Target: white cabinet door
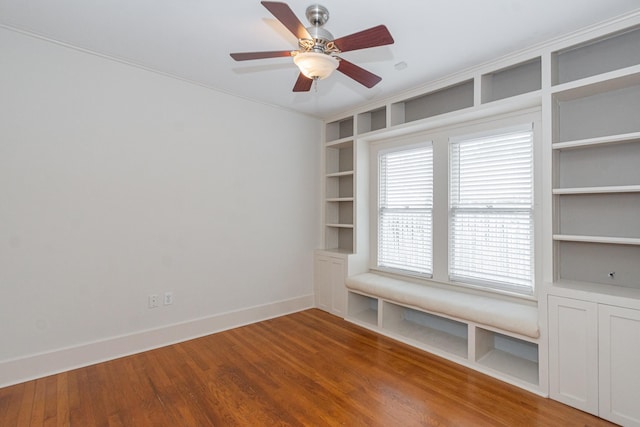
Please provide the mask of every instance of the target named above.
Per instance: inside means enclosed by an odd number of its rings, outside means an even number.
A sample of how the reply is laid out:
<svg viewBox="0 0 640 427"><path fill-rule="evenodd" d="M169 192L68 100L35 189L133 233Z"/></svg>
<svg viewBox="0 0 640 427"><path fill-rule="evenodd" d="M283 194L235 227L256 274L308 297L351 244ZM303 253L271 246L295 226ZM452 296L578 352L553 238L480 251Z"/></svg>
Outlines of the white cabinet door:
<svg viewBox="0 0 640 427"><path fill-rule="evenodd" d="M549 296L549 375L550 397L554 399L587 412L598 415L598 327L597 304L595 303L554 296Z"/></svg>
<svg viewBox="0 0 640 427"><path fill-rule="evenodd" d="M314 261L314 283L315 301L316 307L329 312L331 311L331 285L330 287L331 280L330 276L331 268L330 269L331 257L320 255L316 255Z"/></svg>
<svg viewBox="0 0 640 427"><path fill-rule="evenodd" d="M346 313L346 297L347 295L345 283L346 275L345 260L341 258L331 258L330 270L331 282L332 304L331 308L333 313L342 317L345 317Z"/></svg>
<svg viewBox="0 0 640 427"><path fill-rule="evenodd" d="M600 344L599 365L600 397L600 416L611 421L626 426L640 426L640 311L631 309L605 305L599 305L599 340Z"/></svg>
<svg viewBox="0 0 640 427"><path fill-rule="evenodd" d="M346 289L345 285L346 271L346 263L344 258L325 255L320 254L316 254L314 264L314 286L316 306L325 311L344 317L346 306Z"/></svg>

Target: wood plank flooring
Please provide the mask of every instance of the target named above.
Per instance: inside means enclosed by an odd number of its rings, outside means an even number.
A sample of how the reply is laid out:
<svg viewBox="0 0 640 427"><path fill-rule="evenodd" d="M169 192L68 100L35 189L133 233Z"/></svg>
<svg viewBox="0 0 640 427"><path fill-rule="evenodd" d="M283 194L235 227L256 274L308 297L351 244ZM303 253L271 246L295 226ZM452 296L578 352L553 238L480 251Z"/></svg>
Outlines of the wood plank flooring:
<svg viewBox="0 0 640 427"><path fill-rule="evenodd" d="M151 351L0 389L0 426L136 426L492 426L608 426L612 424L554 401L537 396L471 370L365 330L319 310L312 309Z"/></svg>

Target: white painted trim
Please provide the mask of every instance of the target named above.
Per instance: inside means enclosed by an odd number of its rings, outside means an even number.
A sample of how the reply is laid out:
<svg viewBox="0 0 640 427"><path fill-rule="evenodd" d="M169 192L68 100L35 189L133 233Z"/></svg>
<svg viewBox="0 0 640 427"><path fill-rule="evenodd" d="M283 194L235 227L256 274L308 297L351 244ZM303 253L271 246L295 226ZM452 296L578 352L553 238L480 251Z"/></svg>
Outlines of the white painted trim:
<svg viewBox="0 0 640 427"><path fill-rule="evenodd" d="M16 359L0 361L0 388L62 372L95 364L204 336L314 307L314 295L306 295L290 299L223 313L157 328L114 337L107 339L78 345Z"/></svg>

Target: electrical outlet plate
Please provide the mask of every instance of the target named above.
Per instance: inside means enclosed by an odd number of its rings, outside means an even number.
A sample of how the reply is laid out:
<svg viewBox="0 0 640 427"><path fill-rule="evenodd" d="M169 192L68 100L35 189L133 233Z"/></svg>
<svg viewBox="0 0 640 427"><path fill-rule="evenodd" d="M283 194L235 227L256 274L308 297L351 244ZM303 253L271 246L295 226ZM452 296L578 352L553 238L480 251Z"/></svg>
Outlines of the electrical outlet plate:
<svg viewBox="0 0 640 427"><path fill-rule="evenodd" d="M159 306L159 295L155 294L151 294L148 298L148 307L151 308L155 308Z"/></svg>
<svg viewBox="0 0 640 427"><path fill-rule="evenodd" d="M164 305L169 305L173 304L173 293L171 292L165 292L164 295Z"/></svg>

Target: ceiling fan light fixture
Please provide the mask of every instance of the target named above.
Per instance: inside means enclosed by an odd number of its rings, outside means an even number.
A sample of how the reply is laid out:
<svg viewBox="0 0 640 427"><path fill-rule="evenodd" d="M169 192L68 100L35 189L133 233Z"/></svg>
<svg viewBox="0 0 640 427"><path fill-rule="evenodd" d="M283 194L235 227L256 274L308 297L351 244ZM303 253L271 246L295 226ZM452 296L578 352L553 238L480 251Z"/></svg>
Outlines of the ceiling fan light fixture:
<svg viewBox="0 0 640 427"><path fill-rule="evenodd" d="M297 65L303 75L311 79L316 79L321 80L326 78L332 74L332 72L336 70L339 64L339 60L330 55L324 53L312 52L301 52L296 54L293 58L294 63Z"/></svg>

